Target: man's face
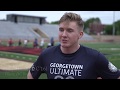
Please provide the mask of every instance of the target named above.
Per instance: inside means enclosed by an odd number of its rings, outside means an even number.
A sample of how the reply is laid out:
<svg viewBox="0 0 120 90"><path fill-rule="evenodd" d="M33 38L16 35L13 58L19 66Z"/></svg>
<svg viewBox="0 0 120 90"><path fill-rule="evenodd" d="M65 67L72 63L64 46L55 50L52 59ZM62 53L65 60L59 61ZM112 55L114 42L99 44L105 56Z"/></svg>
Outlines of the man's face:
<svg viewBox="0 0 120 90"><path fill-rule="evenodd" d="M61 44L62 47L68 48L73 46L73 47L79 44L78 43L78 42L81 37L82 37L83 33L83 31L81 31L77 24L75 23L77 22L69 22L65 21L67 22L63 22L59 24L59 40Z"/></svg>

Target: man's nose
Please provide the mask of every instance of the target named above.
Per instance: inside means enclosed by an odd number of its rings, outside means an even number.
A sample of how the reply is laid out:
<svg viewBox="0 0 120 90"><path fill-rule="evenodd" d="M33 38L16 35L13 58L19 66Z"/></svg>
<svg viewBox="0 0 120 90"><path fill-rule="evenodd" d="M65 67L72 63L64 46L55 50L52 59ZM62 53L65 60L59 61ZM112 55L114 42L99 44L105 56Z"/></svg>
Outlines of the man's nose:
<svg viewBox="0 0 120 90"><path fill-rule="evenodd" d="M62 35L63 36L67 36L67 32L65 30Z"/></svg>

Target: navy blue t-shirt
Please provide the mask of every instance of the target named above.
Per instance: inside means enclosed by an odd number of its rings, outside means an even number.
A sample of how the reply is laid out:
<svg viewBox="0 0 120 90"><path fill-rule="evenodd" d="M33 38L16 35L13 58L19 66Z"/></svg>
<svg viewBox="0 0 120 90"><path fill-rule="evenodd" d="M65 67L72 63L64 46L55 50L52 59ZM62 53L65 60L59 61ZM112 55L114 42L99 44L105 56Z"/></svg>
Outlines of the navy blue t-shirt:
<svg viewBox="0 0 120 90"><path fill-rule="evenodd" d="M104 55L96 50L86 47L82 45L80 47L75 53L70 54L66 54L62 53L61 48L60 50L60 45L56 46L50 47L44 50L33 65L30 69L31 75L32 73L33 78L38 79L41 74L42 73L46 73L49 80L50 79L96 79L98 77L102 77L104 79L116 79L120 76L120 72L112 63L108 61Z"/></svg>

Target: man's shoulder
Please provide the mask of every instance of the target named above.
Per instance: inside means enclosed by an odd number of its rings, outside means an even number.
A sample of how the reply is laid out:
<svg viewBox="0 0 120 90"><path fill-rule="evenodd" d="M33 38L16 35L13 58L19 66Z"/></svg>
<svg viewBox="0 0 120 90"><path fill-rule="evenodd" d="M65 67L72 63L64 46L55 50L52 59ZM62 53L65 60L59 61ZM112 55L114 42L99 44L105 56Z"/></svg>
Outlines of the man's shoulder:
<svg viewBox="0 0 120 90"><path fill-rule="evenodd" d="M43 54L44 53L50 52L48 53L56 51L59 47L59 45L55 46L51 46L43 50Z"/></svg>
<svg viewBox="0 0 120 90"><path fill-rule="evenodd" d="M81 45L81 47L87 50L94 51L98 51L96 49L83 45Z"/></svg>
<svg viewBox="0 0 120 90"><path fill-rule="evenodd" d="M88 47L83 45L81 45L81 46L83 50L84 51L90 55L95 55L101 52L99 52L99 51L93 48Z"/></svg>

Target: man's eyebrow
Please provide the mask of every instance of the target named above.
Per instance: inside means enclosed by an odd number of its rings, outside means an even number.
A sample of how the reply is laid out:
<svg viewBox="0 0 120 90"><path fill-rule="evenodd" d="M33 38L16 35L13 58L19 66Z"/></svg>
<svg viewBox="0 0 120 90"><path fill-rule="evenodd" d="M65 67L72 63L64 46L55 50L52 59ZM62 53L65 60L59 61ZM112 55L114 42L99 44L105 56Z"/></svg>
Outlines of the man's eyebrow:
<svg viewBox="0 0 120 90"><path fill-rule="evenodd" d="M72 30L74 29L71 28L66 28Z"/></svg>

